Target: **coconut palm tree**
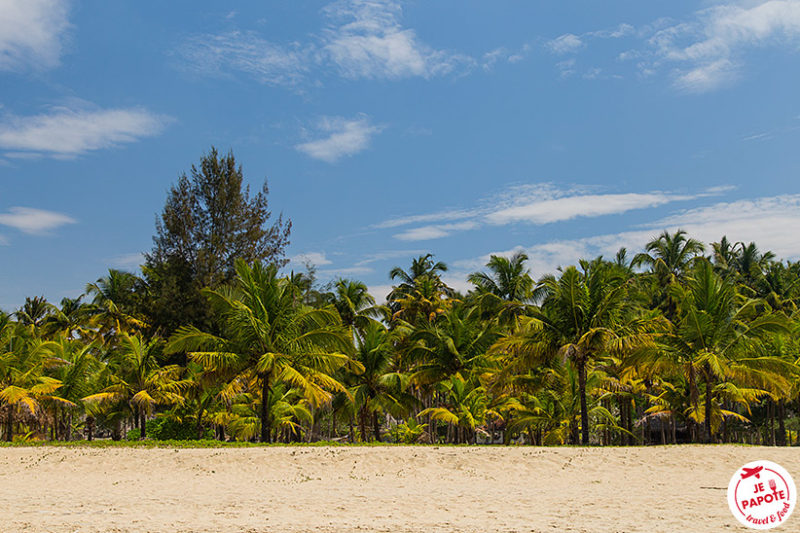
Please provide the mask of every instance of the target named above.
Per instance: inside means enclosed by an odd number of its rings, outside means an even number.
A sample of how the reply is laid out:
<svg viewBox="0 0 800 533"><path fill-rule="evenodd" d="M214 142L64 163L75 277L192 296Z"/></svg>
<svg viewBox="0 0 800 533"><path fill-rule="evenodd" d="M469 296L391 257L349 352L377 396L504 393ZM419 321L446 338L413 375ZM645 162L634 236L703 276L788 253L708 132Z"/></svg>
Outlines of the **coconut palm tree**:
<svg viewBox="0 0 800 533"><path fill-rule="evenodd" d="M447 380L440 382L437 387L442 397L442 405L435 407L431 407L423 410L416 416L419 418L428 417L432 420L445 422L453 429L451 441L457 444L475 442L477 428L484 425L489 418L501 419L501 415L490 408L490 401L485 389L474 381L465 379L460 376L454 375Z"/></svg>
<svg viewBox="0 0 800 533"><path fill-rule="evenodd" d="M643 265L649 267L649 275L643 279L652 283L652 306L660 309L668 319L673 319L675 314L675 304L669 292L669 287L683 281L685 274L704 251L703 243L688 237L684 230L677 230L673 235L666 231L647 243L645 247L645 252L636 254L631 265L635 267Z"/></svg>
<svg viewBox="0 0 800 533"><path fill-rule="evenodd" d="M572 266L564 270L559 278L547 275L540 282L544 297L540 310L531 311L529 319L525 319L519 330L497 342L493 348L493 352L506 352L524 361L530 367L549 362L557 358L572 360L578 373L578 383L581 418L581 444L589 444L589 410L587 402L587 371L597 358L611 351L627 351L638 345L645 345L651 341L647 323L631 317L626 296L627 287L619 273L603 261L596 260L590 263L582 262L583 272Z"/></svg>
<svg viewBox="0 0 800 533"><path fill-rule="evenodd" d="M534 283L529 270L525 267L525 263L528 259L528 255L523 252L516 252L509 258L492 255L486 266L491 273L479 272L472 273L468 277L468 281L476 286L479 292L490 293L499 298L508 301L525 302L531 298Z"/></svg>
<svg viewBox="0 0 800 533"><path fill-rule="evenodd" d="M359 281L340 279L334 285L334 292L329 295L328 300L338 312L344 324L349 327L364 327L371 318L386 318L386 309L380 306L376 306L376 300L369 294L367 285Z"/></svg>
<svg viewBox="0 0 800 533"><path fill-rule="evenodd" d="M54 307L43 297L26 297L24 304L15 314L18 321L22 324L27 326L38 327L42 326L45 321L54 311Z"/></svg>
<svg viewBox="0 0 800 533"><path fill-rule="evenodd" d="M485 309L488 316L498 316L502 322L507 323L517 318L525 309L525 304L535 298L534 283L529 270L524 266L529 257L524 252L517 252L509 258L492 255L487 265L489 272L476 272L468 275L468 281L475 285L479 304Z"/></svg>
<svg viewBox="0 0 800 533"><path fill-rule="evenodd" d="M147 325L137 312L138 298L137 292L142 286L142 280L133 274L113 269L109 269L108 275L99 279L95 282L87 284L86 293L93 297L91 314L93 323L97 327L96 335L104 344L115 345L118 336L128 333L132 333L144 329Z"/></svg>
<svg viewBox="0 0 800 533"><path fill-rule="evenodd" d="M363 328L359 328L356 337L356 345L355 360L362 365L364 371L351 377L353 385L350 389L358 416L362 441L368 439L367 424L371 416L373 439L381 441L379 418L381 413L388 412L398 418L406 414L410 406L415 402L415 398L407 392L408 384L408 376L396 370L396 341L403 332L399 329L389 330L381 323L371 320Z"/></svg>
<svg viewBox="0 0 800 533"><path fill-rule="evenodd" d="M764 387L782 373L793 370L779 359L772 357L761 357L755 354L757 342L762 335L773 333L784 333L788 331L786 318L778 313L762 312L766 307L762 301L742 298L738 293L732 279L719 277L710 262L704 259L698 262L684 284L672 286L671 293L677 306L672 330L661 337L662 349L658 352L642 352L637 364L645 364L647 360L658 365L673 363L680 366L687 381L690 411L689 418L697 423L704 422L706 440L713 440L714 390L718 380L760 384ZM704 412L700 410L700 392L699 383L705 381Z"/></svg>
<svg viewBox="0 0 800 533"><path fill-rule="evenodd" d="M251 382L254 376L261 394L260 427L262 442L270 442L273 428L268 407L270 393L277 384L286 383L301 392L314 408L331 400L331 391L345 391L345 386L331 376L337 369L346 366L355 371L360 371L360 365L351 360L352 343L335 309L328 307L320 309L308 308L294 298L294 288L288 279L278 277L277 266L256 264L251 267L239 260L236 265L237 276L233 285L215 290L207 289L205 293L221 318L223 331L219 337L190 326L179 329L169 341L167 352L189 352L189 358L207 369L225 375L229 381Z"/></svg>
<svg viewBox="0 0 800 533"><path fill-rule="evenodd" d="M6 432L5 439L11 442L14 431L14 420L25 415L32 421L38 424L44 417L44 405L59 403L70 406L74 404L55 395L62 384L58 379L48 376L47 372L64 364L61 360L52 356L52 343L37 338L31 335L30 328L12 321L5 321L0 327L0 412L4 415L2 421L5 425Z"/></svg>
<svg viewBox="0 0 800 533"><path fill-rule="evenodd" d="M432 254L425 254L414 259L408 272L397 266L390 271L390 280L398 279L400 284L394 287L388 296L389 307L394 316L410 301L424 299L430 301L438 301L444 298L453 296L454 291L441 280L440 274L446 272L448 268L443 262L434 262Z"/></svg>
<svg viewBox="0 0 800 533"><path fill-rule="evenodd" d="M488 350L500 337L500 331L496 324L482 320L479 309L461 304L455 306L443 315L437 322L420 324L411 335L410 340L415 343L408 349L406 357L415 365L411 380L416 385L431 385L457 375L467 377L474 372L480 372L491 368L492 364L487 354Z"/></svg>
<svg viewBox="0 0 800 533"><path fill-rule="evenodd" d="M160 339L146 340L141 333L131 335L122 333L119 347L111 353L108 365L110 383L101 392L84 397L82 401L92 403L96 402L112 407L116 404L125 404L134 415L135 421L140 430L140 439L146 439L146 421L148 416L152 415L156 406L170 406L184 403L183 393L190 383L180 379L182 370L178 365L160 366L162 351Z"/></svg>

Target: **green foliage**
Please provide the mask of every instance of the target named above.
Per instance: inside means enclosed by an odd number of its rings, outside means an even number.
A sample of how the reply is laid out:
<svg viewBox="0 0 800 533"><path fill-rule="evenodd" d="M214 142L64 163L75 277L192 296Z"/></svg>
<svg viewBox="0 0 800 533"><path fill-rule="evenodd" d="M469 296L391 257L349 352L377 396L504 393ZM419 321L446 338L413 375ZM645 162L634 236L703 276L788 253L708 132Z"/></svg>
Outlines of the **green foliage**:
<svg viewBox="0 0 800 533"><path fill-rule="evenodd" d="M157 418L146 421L147 437L154 440L169 441L203 440L213 438L213 431L209 428L202 428L202 435L198 436L198 432L196 424L188 420L180 421L174 418L168 417L157 417Z"/></svg>
<svg viewBox="0 0 800 533"><path fill-rule="evenodd" d="M201 159L199 166L192 166L189 175L184 174L170 190L165 206L157 222L153 250L147 255L144 271L149 293L148 311L154 327L166 335L185 325L207 328L213 323L200 292L205 287L217 288L232 281L235 276L235 261L272 263L281 266L286 263L284 251L289 242L291 223L280 215L269 225L272 214L268 206L268 189L266 181L258 192L251 197L249 187L244 185L244 176L232 153L221 156L213 146Z"/></svg>
<svg viewBox="0 0 800 533"><path fill-rule="evenodd" d="M33 297L14 315L0 314L0 437L11 444L122 438L124 427L137 426L123 442L92 442L91 446L227 446L223 440L250 446L257 441L291 444L380 442L472 444L485 441L563 445L588 444L621 445L679 442L754 442L780 445L799 444L800 384L800 263L780 263L754 245L721 239L706 258L703 246L680 231L658 235L631 261L623 248L611 262L601 258L582 261L534 281L526 267L526 254L491 258L483 271L471 275L474 291L458 295L440 279L448 267L428 254L415 259L408 270L392 269L393 288L388 307L378 306L363 282L339 279L322 289L315 288L312 268L307 275L280 272L277 264L243 260L236 240L265 234L250 227L266 219L234 215L232 225L210 220L229 204L213 191L241 192L241 171L216 153L173 191L160 237L164 260L142 277L114 270L86 287L91 300L65 299L57 306ZM192 308L173 317L177 332L164 340L165 322L150 311L162 305ZM230 201L265 209L264 199L248 199L246 191ZM185 248L200 237L225 241ZM214 248L230 255L212 259L202 256ZM225 230L248 229L228 243Z"/></svg>
<svg viewBox="0 0 800 533"><path fill-rule="evenodd" d="M405 444L414 444L419 443L421 438L425 435L425 431L428 426L429 425L420 423L412 417L408 421L398 424L391 428L389 434L393 442Z"/></svg>

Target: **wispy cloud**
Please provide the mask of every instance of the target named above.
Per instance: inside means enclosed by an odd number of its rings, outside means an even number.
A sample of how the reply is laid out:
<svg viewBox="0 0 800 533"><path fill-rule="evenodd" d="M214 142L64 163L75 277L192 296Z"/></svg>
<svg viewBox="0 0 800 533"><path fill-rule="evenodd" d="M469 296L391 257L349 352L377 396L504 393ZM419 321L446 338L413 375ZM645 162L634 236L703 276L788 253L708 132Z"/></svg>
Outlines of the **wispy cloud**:
<svg viewBox="0 0 800 533"><path fill-rule="evenodd" d="M205 34L189 37L180 47L178 51L187 63L185 67L199 74L213 76L229 76L240 71L252 77L257 81L268 85L296 86L304 79L312 64L315 51L312 46L295 43L287 45L279 45L266 40L254 32L233 31L214 35Z"/></svg>
<svg viewBox="0 0 800 533"><path fill-rule="evenodd" d="M355 266L351 267L322 269L316 273L322 278L327 279L341 278L351 276L356 276L369 274L373 272L373 269L369 267L359 266Z"/></svg>
<svg viewBox="0 0 800 533"><path fill-rule="evenodd" d="M458 220L472 217L477 214L477 210L452 210L442 212L419 215L415 215L393 218L380 222L373 227L377 228L390 228L419 223Z"/></svg>
<svg viewBox="0 0 800 533"><path fill-rule="evenodd" d="M179 47L178 52L190 70L207 75L226 75L236 72L242 72L265 84L291 86L297 86L320 75L333 74L349 79L395 79L415 77L430 78L469 70L479 64L473 57L456 52L432 47L419 38L415 31L402 25L402 3L396 0L339 0L324 7L322 11L325 21L319 31L306 40L283 44L272 42L253 32L233 32L197 35L189 38Z"/></svg>
<svg viewBox="0 0 800 533"><path fill-rule="evenodd" d="M478 221L467 221L453 224L431 225L410 229L394 235L396 239L407 241L416 241L437 239L449 236L456 232L475 229L479 227Z"/></svg>
<svg viewBox="0 0 800 533"><path fill-rule="evenodd" d="M695 93L708 92L730 84L745 74L747 52L761 48L779 48L797 52L800 41L800 0L732 0L701 9L680 20L662 18L638 27L622 24L615 28L577 34L567 33L544 43L545 48L557 55L575 55L591 47L593 39L619 39L627 48L615 53L612 62L603 66L602 72L613 72L602 76L592 75L591 68L583 78L618 77L625 64L633 65L637 74L644 79L662 73L670 76L674 87L681 91ZM576 62L573 58L557 62L557 66L563 78L577 72ZM592 61L603 61L595 55Z"/></svg>
<svg viewBox="0 0 800 533"><path fill-rule="evenodd" d="M114 267L129 270L136 270L140 265L144 264L145 260L144 254L140 252L136 252L134 253L123 254L112 257L108 260L109 264Z"/></svg>
<svg viewBox="0 0 800 533"><path fill-rule="evenodd" d="M374 226L380 229L414 225L433 222L447 222L438 224L430 224L408 229L393 235L396 239L407 241L429 240L447 237L457 232L477 229L485 225L498 226L519 223L541 225L570 220L581 217L595 217L622 214L632 210L653 208L671 203L718 195L729 191L730 187L717 187L691 194L680 194L658 191L642 193L601 193L585 187L563 188L546 183L510 187L493 197L480 201L480 206L467 209L452 209L439 212L388 219Z"/></svg>
<svg viewBox="0 0 800 533"><path fill-rule="evenodd" d="M391 259L406 258L412 257L427 253L427 250L419 249L415 249L411 250L389 250L368 254L362 259L355 264L355 266L364 266L368 264Z"/></svg>
<svg viewBox="0 0 800 533"><path fill-rule="evenodd" d="M690 236L706 243L718 241L724 235L733 241L756 242L761 250L770 250L783 259L800 259L800 244L795 237L800 231L800 195L783 195L778 196L728 202L719 202L711 205L685 210L629 230L617 233L600 235L579 239L544 242L497 251L475 258L452 262L455 271L469 272L482 268L491 255L509 256L518 251L525 251L530 257L530 267L536 276L555 271L558 267L576 263L581 258L591 258L601 255L611 258L623 246L632 254L642 250L645 244L665 230L673 232L679 229L686 230Z"/></svg>
<svg viewBox="0 0 800 533"><path fill-rule="evenodd" d="M426 78L450 73L464 65L471 66L474 62L471 57L447 51L435 49L421 41L414 30L401 26L402 6L397 0L340 0L327 6L324 11L332 23L323 32L323 53L336 65L343 76L348 78L385 79L401 78L418 76Z"/></svg>
<svg viewBox="0 0 800 533"><path fill-rule="evenodd" d="M68 17L68 2L64 0L0 0L0 70L45 69L57 66L61 57L65 32L69 28Z"/></svg>
<svg viewBox="0 0 800 533"><path fill-rule="evenodd" d="M320 138L299 144L295 146L297 150L313 158L329 163L334 163L344 157L348 157L367 149L372 138L383 130L384 126L372 124L369 118L362 116L351 119L340 117L323 117L316 126L316 133L324 136Z"/></svg>
<svg viewBox="0 0 800 533"><path fill-rule="evenodd" d="M621 214L631 210L654 207L676 201L693 199L693 196L679 195L657 192L652 193L600 194L592 194L572 195L561 197L537 199L495 211L486 215L486 221L494 225L503 225L516 222L526 222L538 225L573 219L579 217L595 217L604 215Z"/></svg>
<svg viewBox="0 0 800 533"><path fill-rule="evenodd" d="M116 146L160 133L169 121L167 117L154 114L142 108L116 109L74 109L62 107L54 107L46 113L30 116L21 116L7 115L0 120L0 148L7 150L7 157L36 157L40 156L63 157L74 157L90 151Z"/></svg>
<svg viewBox="0 0 800 533"><path fill-rule="evenodd" d="M64 214L50 211L27 207L11 207L6 213L0 213L0 225L11 227L28 234L39 235L44 235L64 225L76 223L76 220L69 216Z"/></svg>
<svg viewBox="0 0 800 533"><path fill-rule="evenodd" d="M547 42L545 46L552 52L559 55L574 52L584 47L584 42L580 37L574 34L568 33L560 36Z"/></svg>
<svg viewBox="0 0 800 533"><path fill-rule="evenodd" d="M308 264L316 266L323 266L332 264L332 261L327 258L325 252L305 252L289 257L291 264L299 266L304 266Z"/></svg>
<svg viewBox="0 0 800 533"><path fill-rule="evenodd" d="M796 44L800 35L800 0L768 0L757 2L737 2L718 5L697 12L694 20L669 26L656 32L649 41L655 48L660 59L677 64L678 72L675 85L688 91L701 92L712 90L728 83L738 77L741 67L741 53L747 49L768 46L783 46Z"/></svg>

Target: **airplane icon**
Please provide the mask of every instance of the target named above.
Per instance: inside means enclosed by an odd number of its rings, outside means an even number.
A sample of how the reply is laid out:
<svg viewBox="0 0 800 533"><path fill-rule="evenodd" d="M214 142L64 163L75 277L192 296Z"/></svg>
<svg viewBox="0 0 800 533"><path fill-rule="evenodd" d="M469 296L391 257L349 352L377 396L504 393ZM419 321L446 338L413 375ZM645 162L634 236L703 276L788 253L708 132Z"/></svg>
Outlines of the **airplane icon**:
<svg viewBox="0 0 800 533"><path fill-rule="evenodd" d="M763 469L763 466L759 466L754 468L744 468L744 473L741 474L741 478L744 479L754 476L758 479L760 479L760 473Z"/></svg>

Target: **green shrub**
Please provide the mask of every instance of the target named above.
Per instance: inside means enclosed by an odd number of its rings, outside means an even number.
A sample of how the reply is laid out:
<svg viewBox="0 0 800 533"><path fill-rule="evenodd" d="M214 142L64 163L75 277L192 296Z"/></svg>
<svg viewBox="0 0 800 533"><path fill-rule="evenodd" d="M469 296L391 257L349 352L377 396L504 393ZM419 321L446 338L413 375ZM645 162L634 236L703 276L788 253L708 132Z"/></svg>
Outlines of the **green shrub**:
<svg viewBox="0 0 800 533"><path fill-rule="evenodd" d="M159 417L146 422L147 438L161 441L172 440L181 441L198 439L197 428L195 423L187 420L179 421L177 419L164 417ZM203 428L203 433L198 440L214 439L213 431L209 428Z"/></svg>
<svg viewBox="0 0 800 533"><path fill-rule="evenodd" d="M138 441L140 438L141 434L140 429L136 428L128 431L126 435L126 440L131 441Z"/></svg>

